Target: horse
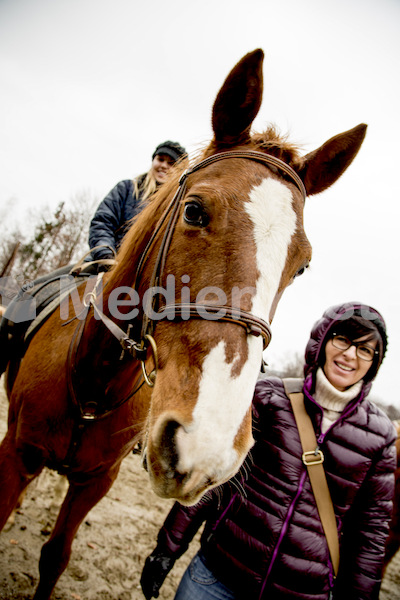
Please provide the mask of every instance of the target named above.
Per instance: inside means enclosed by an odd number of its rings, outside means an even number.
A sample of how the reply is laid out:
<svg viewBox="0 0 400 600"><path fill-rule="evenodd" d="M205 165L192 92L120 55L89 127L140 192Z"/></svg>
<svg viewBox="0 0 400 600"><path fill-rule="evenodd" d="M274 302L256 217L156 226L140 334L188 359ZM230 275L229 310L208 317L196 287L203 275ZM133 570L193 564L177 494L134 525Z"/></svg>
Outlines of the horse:
<svg viewBox="0 0 400 600"><path fill-rule="evenodd" d="M9 368L6 382L10 404L8 430L0 447L0 524L2 528L23 489L46 466L68 475L69 487L51 536L40 551L39 580L33 600L47 600L69 560L73 538L89 510L106 494L115 480L122 461L140 441L143 462L153 489L160 497L173 498L186 505L196 503L206 491L234 477L253 445L251 411L252 397L262 361L262 354L271 337L270 323L284 289L309 266L312 250L302 225L305 196L322 192L338 179L357 155L367 130L364 123L331 138L319 148L305 155L271 126L264 133L252 134L251 126L261 106L263 51L259 48L245 55L231 70L217 94L212 109L213 139L184 173L178 166L129 228L117 256L117 265L76 287L31 336L18 370Z"/></svg>
<svg viewBox="0 0 400 600"><path fill-rule="evenodd" d="M393 502L393 510L388 539L387 539L384 563L384 573L385 573L392 559L399 550L400 548L400 421L394 422L397 432L396 448L397 458L397 465L395 473L395 492Z"/></svg>

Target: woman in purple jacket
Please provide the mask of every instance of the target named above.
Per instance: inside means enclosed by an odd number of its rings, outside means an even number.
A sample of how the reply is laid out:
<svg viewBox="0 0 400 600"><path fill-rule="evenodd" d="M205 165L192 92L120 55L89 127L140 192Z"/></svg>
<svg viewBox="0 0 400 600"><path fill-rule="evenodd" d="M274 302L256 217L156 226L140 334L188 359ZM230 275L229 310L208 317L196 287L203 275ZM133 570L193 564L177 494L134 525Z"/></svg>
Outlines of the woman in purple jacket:
<svg viewBox="0 0 400 600"><path fill-rule="evenodd" d="M202 522L206 521L201 540L201 549L189 566L176 593L175 600L239 599L366 600L378 599L384 551L392 508L396 459L394 443L396 436L393 425L385 414L366 398L385 354L387 339L384 320L375 309L359 303L348 303L330 308L314 326L305 353L305 377L301 384L307 411L311 417L320 449L324 455L324 466L335 512L340 542L340 567L335 579L327 545L306 468L302 461L302 451L294 416L281 379L270 377L258 381L253 402L255 443L246 465L236 479L209 493L195 506L187 507L175 504L159 533L157 546L145 563L141 583L146 598L158 597L158 590L175 561L185 552Z"/></svg>

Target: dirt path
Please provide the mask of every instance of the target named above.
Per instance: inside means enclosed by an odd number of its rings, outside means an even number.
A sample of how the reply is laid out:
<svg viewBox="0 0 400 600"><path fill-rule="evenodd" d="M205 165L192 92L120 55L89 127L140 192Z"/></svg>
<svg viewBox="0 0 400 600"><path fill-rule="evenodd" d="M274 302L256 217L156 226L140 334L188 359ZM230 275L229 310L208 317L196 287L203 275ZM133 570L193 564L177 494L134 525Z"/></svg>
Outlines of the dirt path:
<svg viewBox="0 0 400 600"><path fill-rule="evenodd" d="M117 480L110 492L91 511L79 530L73 544L71 560L66 570L60 579L53 593L53 600L144 600L139 583L144 560L154 547L157 533L172 505L171 501L162 500L152 492L138 456L130 455L123 463ZM38 580L38 563L41 547L48 538L49 524L54 523L57 513L54 486L61 479L56 473L46 470L28 489L28 493L16 517L16 522L9 531L3 531L0 536L0 600L26 600L32 597ZM198 537L188 552L175 566L161 590L160 600L171 600L185 568L198 548ZM7 401L0 380L0 440L3 436L6 428Z"/></svg>
<svg viewBox="0 0 400 600"><path fill-rule="evenodd" d="M123 463L119 477L107 496L89 513L74 542L71 560L66 570L60 579L53 594L53 600L144 600L139 583L143 562L154 546L157 533L173 502L159 499L151 490L138 457L130 455ZM55 522L54 488L59 476L47 470L28 490L27 496L12 528L0 535L0 600L26 600L32 597L38 578L38 563L40 548L47 539L49 523ZM198 535L187 554L179 560L163 585L160 595L160 600L172 600L179 580L190 559L198 548ZM379 600L400 600L400 554L399 552L386 575ZM0 437L3 437L6 425L7 402L0 381Z"/></svg>

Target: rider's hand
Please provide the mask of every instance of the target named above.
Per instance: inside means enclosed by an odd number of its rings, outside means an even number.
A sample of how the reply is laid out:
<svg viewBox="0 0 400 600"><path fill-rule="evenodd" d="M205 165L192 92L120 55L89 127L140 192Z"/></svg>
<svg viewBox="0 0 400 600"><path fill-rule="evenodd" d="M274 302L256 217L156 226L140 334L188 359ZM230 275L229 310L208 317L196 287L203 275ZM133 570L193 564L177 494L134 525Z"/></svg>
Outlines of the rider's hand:
<svg viewBox="0 0 400 600"><path fill-rule="evenodd" d="M140 582L146 600L149 600L153 597L158 599L160 589L167 575L174 565L175 559L160 553L157 549L146 559Z"/></svg>

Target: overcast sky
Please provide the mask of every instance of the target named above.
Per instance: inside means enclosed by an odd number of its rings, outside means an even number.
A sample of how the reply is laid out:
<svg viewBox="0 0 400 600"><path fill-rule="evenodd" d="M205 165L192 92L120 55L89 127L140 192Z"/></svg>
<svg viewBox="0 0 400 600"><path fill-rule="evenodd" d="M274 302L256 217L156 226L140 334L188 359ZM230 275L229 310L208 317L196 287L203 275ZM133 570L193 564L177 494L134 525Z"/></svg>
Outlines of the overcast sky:
<svg viewBox="0 0 400 600"><path fill-rule="evenodd" d="M265 359L278 367L288 350L302 354L312 325L330 304L358 299L380 310L388 323L389 350L374 386L374 395L400 407L397 386L400 355L399 278L399 216L400 182L398 159L399 138L400 0L205 0L193 3L187 0L0 0L0 216L3 231L34 207L54 206L84 190L101 200L117 182L148 170L154 148L165 139L179 140L192 153L211 139L211 105L227 73L244 54L260 46L266 54L264 69L265 84L264 101L254 126L259 131L271 122L309 152L334 135L365 121L369 132L358 156L347 172L329 191L308 200L305 211L305 229L313 247L312 268L284 294L273 324L273 339Z"/></svg>

